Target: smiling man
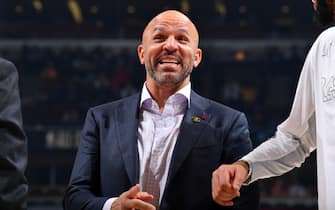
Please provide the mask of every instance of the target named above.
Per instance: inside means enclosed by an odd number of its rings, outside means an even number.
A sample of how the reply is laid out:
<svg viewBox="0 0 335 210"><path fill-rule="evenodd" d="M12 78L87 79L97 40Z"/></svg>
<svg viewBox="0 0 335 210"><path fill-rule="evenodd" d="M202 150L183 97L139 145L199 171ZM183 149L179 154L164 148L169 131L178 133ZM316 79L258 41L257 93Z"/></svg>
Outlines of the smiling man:
<svg viewBox="0 0 335 210"><path fill-rule="evenodd" d="M252 149L247 122L244 114L220 104L200 96L191 90L190 76L193 69L199 65L202 57L202 51L198 48L199 37L196 27L184 14L174 10L168 10L158 15L151 20L143 32L142 42L137 49L140 62L146 67L146 81L143 86L141 93L113 102L92 108L88 111L70 182L64 198L64 209L69 210L132 210L136 209L147 210L216 210L228 208L215 203L211 196L211 174L219 165L236 161ZM233 209L240 210L253 210L258 209L259 199L258 185L253 184L243 189Z"/></svg>
<svg viewBox="0 0 335 210"><path fill-rule="evenodd" d="M199 38L197 30L193 23L185 16L180 13L172 11L167 11L154 18L147 26L144 31L142 38L143 43L138 46L138 53L141 64L144 64L146 69L146 85L157 102L161 110L161 112L168 97L184 87L190 83L190 75L193 69L199 65L202 57L202 51L198 47Z"/></svg>

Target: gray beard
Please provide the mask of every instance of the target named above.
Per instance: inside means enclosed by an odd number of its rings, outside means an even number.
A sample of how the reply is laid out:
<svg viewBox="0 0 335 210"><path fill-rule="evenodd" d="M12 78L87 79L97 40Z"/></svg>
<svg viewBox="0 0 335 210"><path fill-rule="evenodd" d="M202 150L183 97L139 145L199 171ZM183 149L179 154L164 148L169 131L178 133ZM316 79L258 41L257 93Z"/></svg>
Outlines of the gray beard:
<svg viewBox="0 0 335 210"><path fill-rule="evenodd" d="M155 72L153 69L147 68L147 71L152 79L156 81L159 85L166 85L170 84L175 85L179 84L185 80L191 73L193 69L193 68L190 69L178 75L171 78L167 78L164 76L159 75L159 73Z"/></svg>

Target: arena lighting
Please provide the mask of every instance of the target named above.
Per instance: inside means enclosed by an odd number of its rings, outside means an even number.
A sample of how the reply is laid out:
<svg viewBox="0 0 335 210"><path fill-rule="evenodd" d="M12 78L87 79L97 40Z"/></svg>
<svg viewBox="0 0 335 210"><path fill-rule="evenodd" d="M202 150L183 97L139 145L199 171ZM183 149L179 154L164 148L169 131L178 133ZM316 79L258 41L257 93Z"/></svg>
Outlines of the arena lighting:
<svg viewBox="0 0 335 210"><path fill-rule="evenodd" d="M90 12L93 14L97 14L98 12L98 7L96 5L92 5L90 8Z"/></svg>
<svg viewBox="0 0 335 210"><path fill-rule="evenodd" d="M226 5L220 1L218 0L216 0L215 3L215 8L218 13L222 16L225 16L227 12L226 7Z"/></svg>
<svg viewBox="0 0 335 210"><path fill-rule="evenodd" d="M43 5L41 1L39 0L33 0L32 3L32 4L34 8L38 13L42 12L43 9Z"/></svg>
<svg viewBox="0 0 335 210"><path fill-rule="evenodd" d="M190 9L190 4L188 0L182 0L181 3L181 9L184 13L188 14L186 13L189 13Z"/></svg>
<svg viewBox="0 0 335 210"><path fill-rule="evenodd" d="M83 20L80 6L76 0L68 0L67 4L70 11L75 22L75 23L80 24L84 21Z"/></svg>
<svg viewBox="0 0 335 210"><path fill-rule="evenodd" d="M20 14L21 13L22 13L24 9L22 5L18 4L20 5L16 5L15 8L15 12Z"/></svg>
<svg viewBox="0 0 335 210"><path fill-rule="evenodd" d="M290 7L287 5L283 5L281 8L281 12L285 14L288 14L290 11Z"/></svg>
<svg viewBox="0 0 335 210"><path fill-rule="evenodd" d="M245 60L246 59L246 55L244 51L240 50L241 51L237 51L235 54L235 60L241 62Z"/></svg>
<svg viewBox="0 0 335 210"><path fill-rule="evenodd" d="M128 5L127 10L128 14L134 14L136 11L136 7L132 5Z"/></svg>

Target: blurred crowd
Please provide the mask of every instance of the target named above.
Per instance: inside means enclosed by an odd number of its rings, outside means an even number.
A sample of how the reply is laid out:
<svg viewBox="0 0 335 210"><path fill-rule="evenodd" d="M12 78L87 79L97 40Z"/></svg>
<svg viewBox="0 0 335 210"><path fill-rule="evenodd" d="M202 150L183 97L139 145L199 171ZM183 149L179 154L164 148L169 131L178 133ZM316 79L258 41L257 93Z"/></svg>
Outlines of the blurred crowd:
<svg viewBox="0 0 335 210"><path fill-rule="evenodd" d="M13 61L17 66L20 72L20 79L23 110L26 125L40 124L45 125L81 124L88 108L93 106L120 98L135 93L142 87L145 73L144 67L140 65L135 49L122 48L107 48L99 46L86 48L82 47L69 48L65 46L59 48L23 46L16 49L0 49L0 55ZM204 95L215 100L246 112L253 133L257 134L254 139L258 141L264 140L264 131L270 129L288 115L287 111L292 101L294 90L306 52L306 48L290 48L282 49L278 48L254 49L243 50L214 48L209 47L204 49L204 56L203 63L192 73L192 85L195 90Z"/></svg>
<svg viewBox="0 0 335 210"><path fill-rule="evenodd" d="M144 67L139 64L135 49L124 47L108 48L100 46L88 47L45 47L24 46L17 48L0 48L0 55L14 62L19 70L24 124L27 129L31 155L31 164L28 168L28 177L33 185L41 186L50 184L64 186L68 181L74 150L69 150L68 156L64 155L64 150L56 150L53 154L48 146L57 145L56 141L60 141L58 136L70 136L65 131L74 128L79 132L88 108L99 104L115 100L137 92L142 87L145 73ZM276 47L246 50L205 47L203 63L192 74L192 85L197 92L215 100L245 112L249 122L253 142L255 146L259 144L273 134L276 125L286 118L294 95L296 84L308 46L304 47L291 47L283 49ZM305 168L282 177L262 182L263 198L284 197L308 198L316 195L315 184L315 163L311 161ZM47 153L59 166L49 167L48 163L34 164ZM36 127L42 129L43 135L36 135ZM46 149L37 149L42 144L46 145ZM41 189L39 189L34 194L41 194ZM42 152L40 156L32 150ZM56 192L62 194L62 190Z"/></svg>
<svg viewBox="0 0 335 210"><path fill-rule="evenodd" d="M301 1L281 0L277 1L257 0L253 1L245 0L209 0L205 1L175 0L168 1L160 0L151 1L117 0L112 1L106 0L66 0L54 1L32 0L0 0L0 16L1 36L8 38L36 38L40 37L57 38L119 38L123 39L139 37L145 25L153 15L165 9L177 9L187 14L194 21L203 37L207 39L239 38L294 37L298 38L309 37L316 28L312 11L312 7L310 1Z"/></svg>

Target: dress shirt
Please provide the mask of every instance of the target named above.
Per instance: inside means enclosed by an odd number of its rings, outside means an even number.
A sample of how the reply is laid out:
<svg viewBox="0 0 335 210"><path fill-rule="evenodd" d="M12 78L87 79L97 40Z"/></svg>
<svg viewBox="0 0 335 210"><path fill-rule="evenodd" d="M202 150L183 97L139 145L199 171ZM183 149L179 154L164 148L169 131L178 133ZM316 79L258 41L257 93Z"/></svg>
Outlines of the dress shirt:
<svg viewBox="0 0 335 210"><path fill-rule="evenodd" d="M148 174L153 174L155 181L158 185L156 186L158 191L159 200L156 200L156 209L158 209L159 203L162 197L164 191L173 150L178 136L182 120L187 109L189 108L190 102L191 85L190 83L172 95L166 101L163 111L160 112L158 104L151 96L145 84L143 85L140 104L140 120L138 130L138 147L140 167L140 180L141 190L145 190L149 189ZM112 198L107 200L103 207L103 210L110 210L113 202L116 198ZM148 193L154 193L149 191Z"/></svg>

